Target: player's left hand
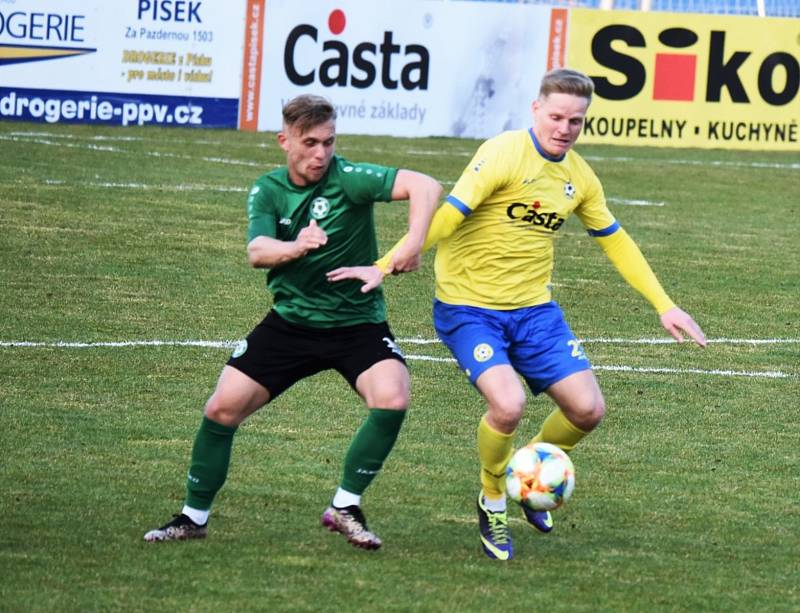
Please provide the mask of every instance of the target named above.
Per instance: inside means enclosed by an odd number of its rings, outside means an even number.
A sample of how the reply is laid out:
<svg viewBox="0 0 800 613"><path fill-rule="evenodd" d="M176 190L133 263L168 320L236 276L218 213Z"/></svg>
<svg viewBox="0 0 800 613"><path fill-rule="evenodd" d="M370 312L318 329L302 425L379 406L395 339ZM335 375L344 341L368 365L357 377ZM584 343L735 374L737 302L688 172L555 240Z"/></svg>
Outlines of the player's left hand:
<svg viewBox="0 0 800 613"><path fill-rule="evenodd" d="M702 330L689 314L676 306L662 314L660 318L663 327L680 343L684 342L684 333L692 339L698 346L705 347L707 343L705 336Z"/></svg>
<svg viewBox="0 0 800 613"><path fill-rule="evenodd" d="M361 293L366 293L378 287L382 282L385 275L377 265L365 266L341 267L326 273L326 276L329 282L336 282L344 280L359 280L365 283L361 288Z"/></svg>

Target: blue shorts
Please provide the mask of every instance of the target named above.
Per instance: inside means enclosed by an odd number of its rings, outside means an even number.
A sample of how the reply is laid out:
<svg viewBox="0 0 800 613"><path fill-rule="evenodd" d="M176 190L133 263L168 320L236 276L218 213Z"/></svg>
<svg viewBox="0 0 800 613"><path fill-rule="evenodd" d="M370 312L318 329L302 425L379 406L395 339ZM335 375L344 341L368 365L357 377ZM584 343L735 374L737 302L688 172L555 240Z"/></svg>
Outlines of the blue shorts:
<svg viewBox="0 0 800 613"><path fill-rule="evenodd" d="M438 335L474 385L479 376L489 368L499 364L509 364L523 377L534 394L539 394L555 383L576 372L591 369L591 365L580 344L564 319L563 313L556 302L511 310L496 310L470 306L453 305L434 300L433 321Z"/></svg>

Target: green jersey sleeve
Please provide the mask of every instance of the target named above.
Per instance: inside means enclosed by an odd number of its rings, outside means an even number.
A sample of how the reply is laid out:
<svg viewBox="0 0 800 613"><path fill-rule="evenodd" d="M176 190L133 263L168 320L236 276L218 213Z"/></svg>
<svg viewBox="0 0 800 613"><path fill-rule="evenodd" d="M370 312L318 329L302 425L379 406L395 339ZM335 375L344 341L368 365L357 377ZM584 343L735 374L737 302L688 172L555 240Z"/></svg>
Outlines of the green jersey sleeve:
<svg viewBox="0 0 800 613"><path fill-rule="evenodd" d="M336 160L339 165L339 171L346 179L342 183L346 193L350 200L359 205L370 205L375 202L388 202L392 200L392 191L398 169L369 163L352 163L340 158Z"/></svg>
<svg viewBox="0 0 800 613"><path fill-rule="evenodd" d="M267 236L272 238L276 238L276 211L273 200L269 196L269 192L260 181L256 181L250 191L247 202L248 218L248 243L258 236Z"/></svg>

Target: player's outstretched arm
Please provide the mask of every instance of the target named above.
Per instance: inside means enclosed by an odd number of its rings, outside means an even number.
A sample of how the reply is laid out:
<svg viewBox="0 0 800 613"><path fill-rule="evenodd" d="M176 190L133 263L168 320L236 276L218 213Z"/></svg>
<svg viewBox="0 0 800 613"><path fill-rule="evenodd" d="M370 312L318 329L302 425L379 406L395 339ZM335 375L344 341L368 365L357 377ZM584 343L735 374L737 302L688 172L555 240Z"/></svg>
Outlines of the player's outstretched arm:
<svg viewBox="0 0 800 613"><path fill-rule="evenodd" d="M392 192L392 200L409 200L408 222L409 228L404 242L393 254L390 265L391 272L397 273L410 272L418 269L420 265L422 248L443 189L438 181L427 175L409 170L401 169L397 173Z"/></svg>
<svg viewBox="0 0 800 613"><path fill-rule="evenodd" d="M688 313L676 306L661 314L660 318L662 325L673 337L676 341L680 343L684 342L684 334L691 338L698 345L704 348L707 344L705 336L701 328Z"/></svg>
<svg viewBox="0 0 800 613"><path fill-rule="evenodd" d="M638 247L621 227L609 236L595 238L608 257L626 281L653 305L659 314L663 327L679 342L684 342L684 333L701 346L706 347L706 339L699 325L685 312L676 306L663 289Z"/></svg>
<svg viewBox="0 0 800 613"><path fill-rule="evenodd" d="M441 240L449 236L454 232L456 228L465 218L464 214L446 201L436 212L431 223L424 241L421 251L423 253L432 247ZM393 272L392 264L394 256L402 247L406 241L407 235L405 235L383 256L375 263L385 274L389 274Z"/></svg>
<svg viewBox="0 0 800 613"><path fill-rule="evenodd" d="M327 241L327 235L323 229L318 226L316 221L312 219L309 225L301 229L295 241L284 241L266 236L257 236L250 241L247 246L247 254L250 265L256 268L273 268L292 260L305 256L308 252L319 248L325 245Z"/></svg>

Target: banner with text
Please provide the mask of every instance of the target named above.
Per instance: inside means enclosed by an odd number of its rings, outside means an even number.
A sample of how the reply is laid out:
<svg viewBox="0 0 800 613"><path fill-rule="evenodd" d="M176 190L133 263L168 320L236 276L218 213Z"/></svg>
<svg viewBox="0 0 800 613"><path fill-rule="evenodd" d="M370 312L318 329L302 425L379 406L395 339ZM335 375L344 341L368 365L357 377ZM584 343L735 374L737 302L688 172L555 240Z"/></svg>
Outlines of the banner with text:
<svg viewBox="0 0 800 613"><path fill-rule="evenodd" d="M438 0L401 3L385 0L323 0L301 3L291 0L266 1L257 119L248 112L251 129L280 130L282 104L300 93L318 93L332 99L338 110L337 128L341 133L384 134L400 136L442 136L487 137L506 129L530 126L530 106L537 93L539 81L545 70L550 24L550 7ZM246 52L246 63L252 68L257 62ZM254 17L248 31L259 33ZM260 5L264 0L250 0L249 9Z"/></svg>
<svg viewBox="0 0 800 613"><path fill-rule="evenodd" d="M208 0L0 0L0 118L44 122L85 122L122 125L178 125L236 128L240 92L245 0L227 2Z"/></svg>
<svg viewBox="0 0 800 613"><path fill-rule="evenodd" d="M571 9L569 17L567 61L570 66L587 72L595 81L596 91L581 139L582 143L789 151L800 152L800 64L798 52L798 20L786 19Z"/></svg>

